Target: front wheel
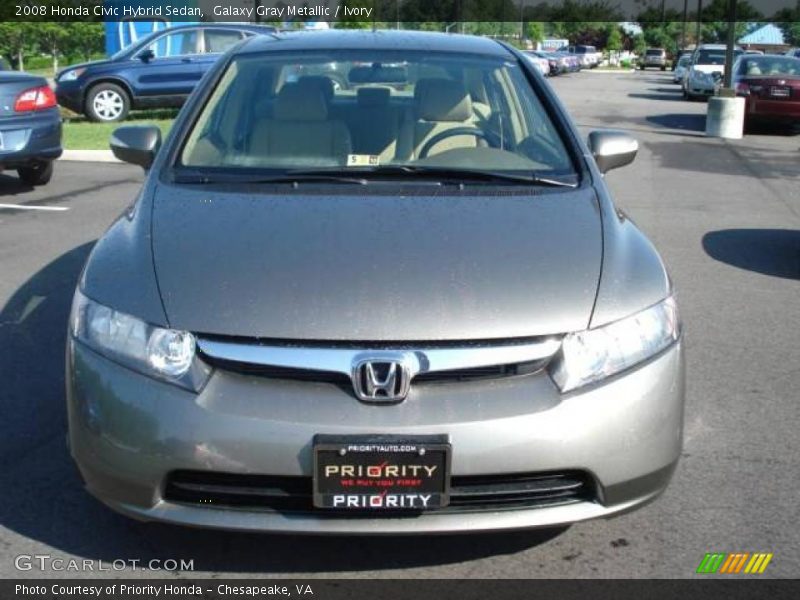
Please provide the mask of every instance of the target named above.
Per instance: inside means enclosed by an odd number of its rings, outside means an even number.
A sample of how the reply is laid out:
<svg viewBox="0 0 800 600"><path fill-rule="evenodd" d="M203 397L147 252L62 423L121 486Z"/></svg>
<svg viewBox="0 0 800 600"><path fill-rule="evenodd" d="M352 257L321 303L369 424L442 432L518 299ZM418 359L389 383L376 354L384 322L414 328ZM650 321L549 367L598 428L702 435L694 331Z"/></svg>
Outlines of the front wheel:
<svg viewBox="0 0 800 600"><path fill-rule="evenodd" d="M29 167L22 167L17 170L18 175L23 182L32 186L40 186L49 183L52 177L54 168L52 160L47 162L38 163Z"/></svg>
<svg viewBox="0 0 800 600"><path fill-rule="evenodd" d="M85 106L86 114L90 120L97 122L116 122L125 119L130 109L130 99L126 91L119 86L111 83L101 83L91 88L87 97Z"/></svg>

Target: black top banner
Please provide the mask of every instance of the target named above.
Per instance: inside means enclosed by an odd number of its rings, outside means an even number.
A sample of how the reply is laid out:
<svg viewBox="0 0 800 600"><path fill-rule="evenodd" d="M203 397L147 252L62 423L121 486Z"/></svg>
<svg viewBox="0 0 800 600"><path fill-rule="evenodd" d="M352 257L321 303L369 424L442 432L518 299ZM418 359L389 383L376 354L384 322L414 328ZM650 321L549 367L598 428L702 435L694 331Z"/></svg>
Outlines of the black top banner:
<svg viewBox="0 0 800 600"><path fill-rule="evenodd" d="M507 22L618 22L622 21L653 22L704 21L702 22L729 21L731 0L1 0L0 5L0 21L13 22L47 21L51 22L148 20L182 22L265 22L276 23L299 22L371 22L377 25L406 23ZM796 0L736 0L736 22L800 22L800 2Z"/></svg>

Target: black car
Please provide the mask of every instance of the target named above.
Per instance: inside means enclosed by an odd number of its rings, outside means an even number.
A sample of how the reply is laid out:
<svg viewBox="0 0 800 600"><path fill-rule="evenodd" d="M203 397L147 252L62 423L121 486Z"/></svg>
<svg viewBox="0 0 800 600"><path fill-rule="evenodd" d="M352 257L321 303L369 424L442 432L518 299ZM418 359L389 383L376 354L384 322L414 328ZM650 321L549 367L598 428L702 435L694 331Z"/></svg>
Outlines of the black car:
<svg viewBox="0 0 800 600"><path fill-rule="evenodd" d="M56 93L59 104L94 121L111 122L123 120L131 109L180 107L205 73L225 51L243 39L258 34L272 33L274 28L259 25L215 24L173 26L151 34L105 60L69 66L56 75Z"/></svg>
<svg viewBox="0 0 800 600"><path fill-rule="evenodd" d="M43 185L51 180L53 169L53 161L61 155L61 120L54 92L49 86L45 78L24 73L4 70L0 70L0 171L7 169L15 169L23 181L30 185Z"/></svg>

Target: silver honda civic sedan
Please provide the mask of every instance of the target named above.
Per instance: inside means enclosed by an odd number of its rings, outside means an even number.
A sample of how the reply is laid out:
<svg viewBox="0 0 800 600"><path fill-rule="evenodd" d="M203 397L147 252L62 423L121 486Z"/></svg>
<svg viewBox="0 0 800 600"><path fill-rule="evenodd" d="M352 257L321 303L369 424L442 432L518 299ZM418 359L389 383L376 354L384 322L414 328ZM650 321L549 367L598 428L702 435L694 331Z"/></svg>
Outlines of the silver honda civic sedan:
<svg viewBox="0 0 800 600"><path fill-rule="evenodd" d="M491 39L444 34L330 31L254 37L232 48L204 78L163 142L158 129L122 126L110 140L116 157L147 169L141 193L94 246L75 293L67 352L67 393L70 448L88 490L113 509L138 519L226 529L314 533L435 533L555 526L621 513L647 503L666 488L681 453L684 398L684 365L681 324L669 275L651 242L612 202L602 173L633 161L638 143L621 131L600 130L583 141L550 87L517 50Z"/></svg>

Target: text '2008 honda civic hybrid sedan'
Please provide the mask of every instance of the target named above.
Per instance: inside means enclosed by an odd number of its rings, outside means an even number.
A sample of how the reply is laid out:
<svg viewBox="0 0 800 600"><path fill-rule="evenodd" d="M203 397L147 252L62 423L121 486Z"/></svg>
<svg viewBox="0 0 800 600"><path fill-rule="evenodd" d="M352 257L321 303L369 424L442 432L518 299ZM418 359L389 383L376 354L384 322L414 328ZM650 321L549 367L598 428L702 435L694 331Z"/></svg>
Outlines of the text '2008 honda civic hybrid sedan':
<svg viewBox="0 0 800 600"><path fill-rule="evenodd" d="M519 52L487 38L419 33L332 31L253 38L238 45L218 62L186 105L163 145L157 129L122 127L111 142L118 157L149 169L140 196L95 245L81 277L70 318L67 385L71 451L89 491L113 508L136 518L218 528L321 533L455 532L560 525L627 511L655 497L666 487L681 452L685 370L680 322L669 277L653 245L613 204L601 173L633 161L638 144L622 132L595 131L585 145L550 88Z"/></svg>

